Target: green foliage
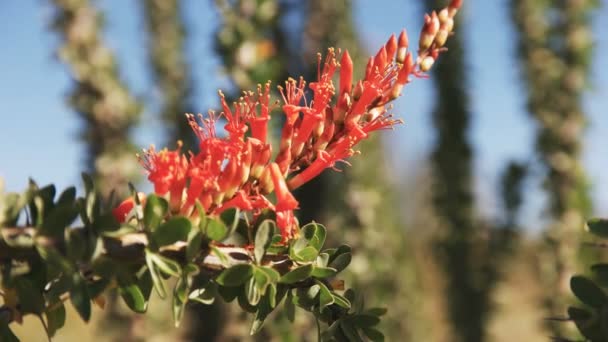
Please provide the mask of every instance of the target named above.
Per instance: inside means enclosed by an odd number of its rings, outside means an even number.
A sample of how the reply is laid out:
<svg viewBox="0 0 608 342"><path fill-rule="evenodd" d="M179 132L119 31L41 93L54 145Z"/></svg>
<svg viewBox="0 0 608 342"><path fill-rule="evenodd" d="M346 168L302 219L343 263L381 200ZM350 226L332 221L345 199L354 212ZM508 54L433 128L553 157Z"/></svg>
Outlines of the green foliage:
<svg viewBox="0 0 608 342"><path fill-rule="evenodd" d="M568 320L573 322L582 336L588 341L608 341L608 296L606 291L608 291L608 264L604 263L598 263L591 266L591 272L589 276L575 275L570 280L570 288L575 297L585 306L583 307L569 307L567 312L568 314ZM592 219L587 222L587 226L590 233L600 238L606 238L606 219ZM590 247L605 248L605 244L600 244L592 243Z"/></svg>
<svg viewBox="0 0 608 342"><path fill-rule="evenodd" d="M365 309L361 298L357 299L352 290L342 292L344 282L334 277L351 263L351 248L346 245L330 249L322 249L328 233L326 228L316 222L303 226L298 238L284 242L273 219L248 217L236 210L226 211L219 217L201 217L191 218L170 214L166 199L152 194L140 201L136 190L131 187L134 205L124 223L118 223L111 213L117 203L102 199L88 176L83 175L85 194L77 198L75 188L68 188L57 197L54 186L38 187L33 181L23 194L0 194L0 281L3 304L0 308L0 341L18 341L11 331L11 324L20 322L23 315L35 315L41 319L50 338L65 324L65 302L69 301L84 321L91 320L92 306L110 289L115 288L129 309L138 313L146 313L153 287L161 298L171 296L173 321L178 326L188 302L192 301L210 305L219 297L228 302L236 300L242 309L253 314L251 334L258 332L271 312L282 305L288 317L293 320L296 307L309 312L317 319L321 340L333 341L370 339L376 341L384 339L377 327L384 309ZM203 283L194 282L194 278L203 271L208 275ZM245 241L244 246L228 245L220 241Z"/></svg>

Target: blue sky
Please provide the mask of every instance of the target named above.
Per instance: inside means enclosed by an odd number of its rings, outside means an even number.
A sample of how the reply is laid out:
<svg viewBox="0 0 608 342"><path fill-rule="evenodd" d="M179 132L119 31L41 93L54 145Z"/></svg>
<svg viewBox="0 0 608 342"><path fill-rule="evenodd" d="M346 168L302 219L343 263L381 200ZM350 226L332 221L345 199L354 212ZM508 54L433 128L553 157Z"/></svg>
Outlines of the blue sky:
<svg viewBox="0 0 608 342"><path fill-rule="evenodd" d="M83 149L76 140L80 122L63 100L72 85L64 67L54 59L53 52L59 42L48 29L51 13L48 2L39 0L6 0L0 2L0 43L4 48L0 56L0 177L4 178L7 190L16 191L24 188L29 176L41 183L55 182L60 188L79 182L79 174L83 168ZM528 160L532 158L534 127L525 111L523 91L520 87L513 40L506 0L467 0L463 23L466 33L473 120L471 137L476 153L475 169L480 203L484 204L483 211L491 214L496 203L494 190L498 174L506 162L512 158ZM145 46L145 31L137 1L101 0L95 2L106 14L106 29L104 39L114 51L126 81L135 94L142 97L148 106L141 125L134 134L136 143L141 146L162 142L162 127L156 118L152 117L156 96L149 74ZM608 107L608 38L600 24L608 22L608 1L604 1L594 18L595 60L592 76L593 87L586 96L584 104L591 123L586 135L584 160L592 185L597 214L608 216L608 119L605 112ZM432 90L430 81L419 80L409 85L393 111L407 123L385 135L394 178L402 178L427 156L434 140L430 114ZM211 38L219 19L210 1L187 0L185 13L190 33L188 54L195 76L195 102L201 113L216 105L216 89L227 84L219 72L219 61L213 54ZM420 25L420 1L358 0L355 4L355 18L365 45L373 51L393 33L405 26L415 41ZM525 217L535 222L541 217L542 197L535 191L524 212Z"/></svg>

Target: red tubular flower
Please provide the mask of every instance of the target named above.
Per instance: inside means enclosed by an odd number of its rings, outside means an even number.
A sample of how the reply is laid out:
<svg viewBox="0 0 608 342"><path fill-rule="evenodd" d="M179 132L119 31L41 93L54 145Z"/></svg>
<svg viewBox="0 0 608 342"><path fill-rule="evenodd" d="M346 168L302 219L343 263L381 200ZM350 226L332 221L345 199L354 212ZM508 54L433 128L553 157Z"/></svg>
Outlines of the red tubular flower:
<svg viewBox="0 0 608 342"><path fill-rule="evenodd" d="M127 217L132 210L135 206L135 202L134 197L130 196L122 202L115 208L112 210L112 214L116 220L120 223L124 223ZM138 193L138 198L139 196L140 203L145 204L146 197L144 193Z"/></svg>
<svg viewBox="0 0 608 342"><path fill-rule="evenodd" d="M140 156L140 162L148 172L148 179L153 183L156 193L163 195L169 193L169 200L171 211L178 211L181 205L182 197L186 184L188 169L188 160L179 153L182 145L179 141L177 150L171 151L164 149L157 153L153 145L148 150L144 150L143 156Z"/></svg>
<svg viewBox="0 0 608 342"><path fill-rule="evenodd" d="M269 168L270 174L274 187L274 191L277 198L277 202L275 206L276 211L295 210L298 206L298 202L293 196L289 190L285 181L285 179L279 168L279 167L276 163L272 163L268 166Z"/></svg>
<svg viewBox="0 0 608 342"><path fill-rule="evenodd" d="M255 115L255 111L246 119L251 129L251 137L256 139L266 144L268 132L268 123L270 119L269 111L270 111L269 103L270 101L270 82L267 82L264 87L264 92L262 93L261 85L258 85L257 92L258 96L257 99L257 103L260 107L260 115L258 116Z"/></svg>

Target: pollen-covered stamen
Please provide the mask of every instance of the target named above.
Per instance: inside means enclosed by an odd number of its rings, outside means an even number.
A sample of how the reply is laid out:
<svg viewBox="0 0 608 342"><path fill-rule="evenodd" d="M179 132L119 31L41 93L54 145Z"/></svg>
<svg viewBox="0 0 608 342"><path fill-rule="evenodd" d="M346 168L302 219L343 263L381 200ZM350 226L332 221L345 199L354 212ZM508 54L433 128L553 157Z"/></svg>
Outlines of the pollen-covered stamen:
<svg viewBox="0 0 608 342"><path fill-rule="evenodd" d="M244 135L248 128L243 119L243 116L247 114L240 111L246 108L243 108L237 103L234 104L235 112L233 113L230 108L226 101L225 96L222 91L218 91L220 98L220 102L223 110L221 114L226 118L227 123L224 128L228 131L231 140L243 140ZM242 100L240 104L243 104Z"/></svg>
<svg viewBox="0 0 608 342"><path fill-rule="evenodd" d="M206 119L202 114L198 114L200 125L193 114L186 114L187 119L190 126L197 137L200 143L208 139L216 137L215 127L216 119L214 111L209 111Z"/></svg>
<svg viewBox="0 0 608 342"><path fill-rule="evenodd" d="M362 131L368 134L374 131L386 129L391 129L395 125L404 123L401 119L393 119L393 115L388 113L386 109L381 109L383 110L361 127Z"/></svg>
<svg viewBox="0 0 608 342"><path fill-rule="evenodd" d="M269 104L270 100L270 82L267 82L264 87L264 92L262 92L262 85L257 85L257 102L254 103L254 107L250 109L249 116L246 118L251 129L251 137L259 140L264 143L266 142L268 133L268 122L270 119L270 108ZM260 115L256 117L256 107L258 104L260 108ZM247 101L253 102L249 97Z"/></svg>

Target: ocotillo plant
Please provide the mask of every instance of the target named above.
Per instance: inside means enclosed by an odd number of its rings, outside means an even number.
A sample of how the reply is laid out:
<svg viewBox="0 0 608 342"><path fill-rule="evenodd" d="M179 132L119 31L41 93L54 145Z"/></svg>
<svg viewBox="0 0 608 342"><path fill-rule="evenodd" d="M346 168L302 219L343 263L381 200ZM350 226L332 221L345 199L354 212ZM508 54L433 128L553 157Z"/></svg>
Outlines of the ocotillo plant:
<svg viewBox="0 0 608 342"><path fill-rule="evenodd" d="M287 67L289 63L285 54L285 33L280 26L282 3L276 0L240 0L236 1L216 0L217 5L221 15L222 22L216 36L216 50L222 58L224 67L227 73L236 86L237 91L233 93L227 93L228 98L236 98L240 96L238 89L251 89L268 80L285 79L288 75Z"/></svg>
<svg viewBox="0 0 608 342"><path fill-rule="evenodd" d="M52 27L58 34L62 42L57 51L58 58L64 61L75 84L69 95L70 106L82 117L84 124L82 139L87 145L87 167L103 193L107 195L113 190L120 191L125 188L129 180L135 180L140 173L132 157L135 150L129 139L129 133L132 126L137 122L140 110L140 106L132 96L120 77L112 52L103 44L101 35L102 25L101 15L88 0L53 0L55 12Z"/></svg>
<svg viewBox="0 0 608 342"><path fill-rule="evenodd" d="M467 79L464 70L465 58L460 36L456 36L448 46L450 53L449 60L438 62L435 70L437 94L437 100L433 113L433 119L437 134L437 143L432 155L432 163L434 183L433 192L433 200L439 223L445 231L438 239L439 264L443 267L446 280L446 300L455 341L482 341L484 333L485 302L488 298L484 298L474 281L479 270L472 255L478 228L475 221L474 200L472 185L472 150L468 135L470 119L468 96L466 89ZM445 26L449 27L449 22L438 27L429 26L429 31L445 30ZM427 43L420 41L420 47L424 49ZM434 2L425 2L427 7L431 7ZM424 22L431 22L433 18L427 17ZM455 30L460 31L458 25Z"/></svg>
<svg viewBox="0 0 608 342"><path fill-rule="evenodd" d="M383 340L383 335L376 328L385 309L367 309L354 295L336 275L351 263L351 249L346 245L323 250L328 231L315 221L301 226L295 216L299 203L292 192L328 169L356 154L355 146L370 135L399 123L385 107L398 97L412 76L420 76L430 68L441 52L445 39L431 29L447 19L452 20L463 2L452 0L439 17L434 11L423 28L420 38L423 43L416 58L408 51L408 40L404 31L399 39L390 39L368 63L364 78L353 82L353 66L348 53L329 49L325 59L320 60L318 79L308 85L303 79L289 79L280 89L284 119L277 153L273 154L268 138L271 105L269 85L247 92L232 107L221 97L225 136L216 131L218 116L211 111L207 117L188 115L188 121L199 140L199 150L186 153L179 147L173 150L149 148L138 157L155 191L147 196L131 189L132 195L116 206L98 196L91 180L84 176L85 195L77 199L75 188L69 188L55 199L55 186L39 188L34 182L24 194L3 194L0 198L0 273L1 277L0 337L8 342L18 340L9 327L29 314L38 316L50 337L65 324L65 302L70 301L85 322L90 319L92 302L100 303L106 290L116 287L127 305L136 312L145 312L153 288L162 299L167 296L166 278L172 278L172 311L175 322L179 324L188 301L213 302L217 297L229 302L236 301L244 311L253 313L252 335L260 329L268 315L281 303L291 319L296 306L311 313L316 318L319 340L359 340L364 336L373 340ZM194 286L192 279L201 272L208 275L208 282ZM313 92L312 101L303 101L306 90Z"/></svg>
<svg viewBox="0 0 608 342"><path fill-rule="evenodd" d="M184 118L183 113L190 112L192 108L190 101L192 82L191 73L185 55L186 46L185 37L185 26L180 12L183 10L183 2L179 0L143 0L142 5L148 33L148 48L156 86L161 98L161 108L158 116L164 120L168 133L169 141L173 143L178 140L182 140L184 148L190 150L196 147L196 138Z"/></svg>
<svg viewBox="0 0 608 342"><path fill-rule="evenodd" d="M595 6L593 1L577 1L553 2L518 0L512 2L512 17L518 33L518 52L522 65L521 70L527 86L528 94L527 108L531 116L538 124L536 147L545 172L544 185L548 195L551 224L546 230L546 256L541 262L541 277L547 288L545 302L549 316L557 315L564 310L569 277L574 273L576 262L576 248L583 223L590 210L590 202L587 190L585 174L580 159L581 142L585 123L585 116L581 103L581 99L588 77L592 44L589 25L590 10ZM560 334L560 326L552 324L551 329L555 335Z"/></svg>
<svg viewBox="0 0 608 342"><path fill-rule="evenodd" d="M452 330L452 339L456 341L484 341L486 337L486 326L492 314L492 292L499 279L499 271L510 241L502 241L513 236L505 231L496 230L481 221L476 213L472 183L473 149L468 137L471 118L469 99L467 88L468 81L465 70L466 57L461 35L457 34L446 46L451 53L439 62L434 69L437 101L434 101L433 120L437 133L436 146L432 154L433 185L433 201L440 229L438 233L436 250L439 262L445 277L445 299ZM447 19L438 26L429 26L429 32L436 32L441 36L448 36L445 32L451 30L452 22ZM421 40L419 48L424 49L428 43ZM439 12L438 19L445 18L448 14ZM425 17L425 23L433 22L433 17ZM436 2L424 2L430 6ZM460 32L458 25L454 30Z"/></svg>

